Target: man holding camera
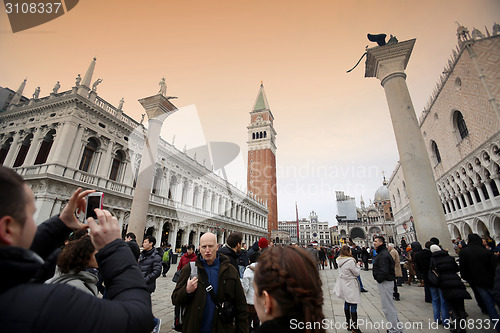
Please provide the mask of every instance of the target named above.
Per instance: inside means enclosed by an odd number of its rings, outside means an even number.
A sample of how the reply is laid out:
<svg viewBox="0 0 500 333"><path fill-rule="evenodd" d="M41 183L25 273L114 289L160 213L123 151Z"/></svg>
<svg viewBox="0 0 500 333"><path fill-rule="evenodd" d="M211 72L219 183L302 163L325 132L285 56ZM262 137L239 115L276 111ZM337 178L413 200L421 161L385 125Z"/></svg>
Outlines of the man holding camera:
<svg viewBox="0 0 500 333"><path fill-rule="evenodd" d="M191 273L191 265L187 265L182 268L180 277L172 294L172 301L174 305L183 307L185 311L182 317L183 326L182 332L200 332L204 333L215 332L248 332L246 299L241 284L238 272L225 255L221 254L217 255L217 243L216 236L211 233L204 233L200 239L200 254L195 263L198 272L197 276L190 277Z"/></svg>
<svg viewBox="0 0 500 333"><path fill-rule="evenodd" d="M79 222L74 213L85 210L85 198L91 191L76 190L59 216L55 216L37 227L33 218L36 209L33 193L21 177L11 169L0 166L0 272L0 320L3 332L149 332L153 327L153 319L150 296L139 268L129 248L121 238L118 220L105 210L95 209L98 223L92 218L88 218L88 226ZM42 258L46 258L61 245L72 231L89 228L93 244L98 251L96 258L107 289L107 300L96 298L65 284L46 284L36 278L44 263Z"/></svg>

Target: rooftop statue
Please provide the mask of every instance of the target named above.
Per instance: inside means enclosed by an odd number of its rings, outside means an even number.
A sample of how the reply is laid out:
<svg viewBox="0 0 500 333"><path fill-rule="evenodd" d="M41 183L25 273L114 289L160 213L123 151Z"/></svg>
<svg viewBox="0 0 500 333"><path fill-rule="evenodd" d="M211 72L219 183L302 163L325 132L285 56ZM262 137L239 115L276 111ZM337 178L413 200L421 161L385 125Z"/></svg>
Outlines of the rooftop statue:
<svg viewBox="0 0 500 333"><path fill-rule="evenodd" d="M58 91L60 87L60 83L58 80L57 83L55 85L53 89L53 93L56 94Z"/></svg>
<svg viewBox="0 0 500 333"><path fill-rule="evenodd" d="M39 97L40 91L40 87L37 87L34 92L33 95L33 99L38 99Z"/></svg>
<svg viewBox="0 0 500 333"><path fill-rule="evenodd" d="M122 110L124 102L124 99L123 96L119 102L119 104L118 109L121 110Z"/></svg>
<svg viewBox="0 0 500 333"><path fill-rule="evenodd" d="M166 97L166 93L167 87L165 80L164 76L160 82L159 81L160 89L158 92L158 94L160 94Z"/></svg>
<svg viewBox="0 0 500 333"><path fill-rule="evenodd" d="M97 88L97 87L103 80L99 78L100 79L98 79L93 83L92 87L92 91L95 92L96 92Z"/></svg>
<svg viewBox="0 0 500 333"><path fill-rule="evenodd" d="M75 85L78 86L79 86L82 79L81 78L80 74L79 73L75 80Z"/></svg>

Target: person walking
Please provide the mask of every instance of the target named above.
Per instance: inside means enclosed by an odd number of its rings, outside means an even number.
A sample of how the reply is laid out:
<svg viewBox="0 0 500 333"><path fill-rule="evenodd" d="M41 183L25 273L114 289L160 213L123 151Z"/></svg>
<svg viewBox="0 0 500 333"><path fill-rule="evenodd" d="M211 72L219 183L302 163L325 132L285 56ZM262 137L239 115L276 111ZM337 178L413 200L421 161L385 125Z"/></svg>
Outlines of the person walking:
<svg viewBox="0 0 500 333"><path fill-rule="evenodd" d="M424 279L424 283L429 286L430 291L432 299L434 321L440 323L446 323L446 320L449 320L449 309L446 300L443 296L443 292L441 288L439 288L439 284L432 284L428 278ZM427 261L427 268L421 271L428 275L430 270L432 275L433 270L437 272L435 263L432 257L431 246L435 253L441 250L438 246L429 241L425 245L426 247L429 246L430 259L425 261ZM420 265L418 261L416 263Z"/></svg>
<svg viewBox="0 0 500 333"><path fill-rule="evenodd" d="M402 277L402 272L400 263L399 254L395 248L394 244L393 243L389 243L387 247L387 248L395 263L395 275L393 293L393 299L396 301L400 301L400 295L398 291L397 280L398 277Z"/></svg>
<svg viewBox="0 0 500 333"><path fill-rule="evenodd" d="M361 295L359 283L357 278L360 274L362 262L357 263L352 254L350 247L346 245L343 245L340 251L340 255L337 259L337 263L339 268L339 275L333 291L336 296L344 300L344 313L346 317L347 327L350 330L354 333L361 333L358 327L357 306L361 301Z"/></svg>
<svg viewBox="0 0 500 333"><path fill-rule="evenodd" d="M459 257L460 259L460 271L462 278L467 281L475 292L478 304L482 304L487 312L491 320L499 320L499 315L495 307L495 303L493 293L494 282L497 259L493 252L487 249L483 246L481 237L473 233L468 235L468 246L460 251ZM500 325L497 325L497 331L500 331Z"/></svg>
<svg viewBox="0 0 500 333"><path fill-rule="evenodd" d="M162 276L165 277L169 270L171 265L172 259L172 255L173 253L171 248L171 244L166 244L166 247L163 254L162 259Z"/></svg>
<svg viewBox="0 0 500 333"><path fill-rule="evenodd" d="M144 238L143 245L143 250L139 256L138 263L142 273L147 286L147 289L150 294L154 292L156 288L156 279L161 275L162 267L162 258L155 247L156 241L155 237L149 235ZM155 333L159 332L161 325L161 319L154 317L155 326L153 332Z"/></svg>
<svg viewBox="0 0 500 333"><path fill-rule="evenodd" d="M254 274L257 265L256 261L260 255L260 252L255 252L249 259L250 263L245 269L242 280L242 285L245 295L248 307L248 312L249 332L252 332L258 328L260 324L260 322L255 309L254 304Z"/></svg>
<svg viewBox="0 0 500 333"><path fill-rule="evenodd" d="M403 332L402 328L402 324L399 320L397 312L394 305L393 294L395 275L395 263L385 244L385 238L382 236L376 236L375 239L374 244L377 254L373 262L373 277L377 282L382 304L382 309L387 320L391 326L388 330L389 333L399 333Z"/></svg>
<svg viewBox="0 0 500 333"><path fill-rule="evenodd" d="M185 265L182 270L178 281L171 297L173 304L184 308L184 313L182 317L182 332L204 333L215 332L247 332L248 326L247 304L237 269L230 262L229 258L217 252L217 240L215 234L205 232L200 239L200 254L195 263L198 275L191 277L191 265ZM234 307L229 315L220 310L223 304L227 307Z"/></svg>
<svg viewBox="0 0 500 333"><path fill-rule="evenodd" d="M465 311L464 302L465 299L471 299L470 295L467 291L465 286L458 274L459 268L454 259L447 252L443 250L437 245L434 244L429 247L432 253L432 261L439 276L438 288L441 289L443 297L446 301L450 310L450 321L451 329L458 333L463 333L467 331L460 324L465 322L467 315Z"/></svg>

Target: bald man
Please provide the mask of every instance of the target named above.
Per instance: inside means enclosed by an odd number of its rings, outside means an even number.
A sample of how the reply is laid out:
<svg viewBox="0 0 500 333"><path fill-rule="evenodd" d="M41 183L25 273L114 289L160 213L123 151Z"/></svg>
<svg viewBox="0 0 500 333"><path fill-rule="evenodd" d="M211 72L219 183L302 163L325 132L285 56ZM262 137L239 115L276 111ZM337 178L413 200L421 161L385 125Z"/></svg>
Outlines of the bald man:
<svg viewBox="0 0 500 333"><path fill-rule="evenodd" d="M238 332L244 332L248 331L247 316L247 307L246 300L240 280L238 272L226 256L217 252L217 240L215 235L211 233L204 233L200 239L200 254L195 263L197 270L197 276L190 277L191 273L191 266L187 265L182 268L180 277L172 294L172 301L174 305L183 307L185 311L182 317L183 326L182 332L200 332L204 333L215 332ZM233 306L232 315L228 316L221 316L219 309L223 304L225 308ZM207 289L211 285L217 302L214 302Z"/></svg>

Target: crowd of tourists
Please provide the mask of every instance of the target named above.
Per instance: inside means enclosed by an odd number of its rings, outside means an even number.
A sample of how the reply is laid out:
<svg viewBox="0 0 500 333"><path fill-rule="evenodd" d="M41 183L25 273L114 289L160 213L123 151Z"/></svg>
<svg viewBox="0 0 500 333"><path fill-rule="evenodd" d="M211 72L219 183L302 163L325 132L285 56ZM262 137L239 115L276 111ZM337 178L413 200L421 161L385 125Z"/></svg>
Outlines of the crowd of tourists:
<svg viewBox="0 0 500 333"><path fill-rule="evenodd" d="M431 303L435 322L450 328L454 332L465 332L465 327L459 324L468 317L463 300L472 298L471 291L481 311L493 320L499 318L496 306L500 306L500 267L498 261L500 249L491 238L470 234L466 242L460 239L454 240L454 249L443 249L437 238L432 238L423 245L417 242L396 246L380 236L374 238L373 247L359 247L350 240L341 246L325 247L309 244L306 249L295 245L275 245L263 237L247 248L241 233L233 232L227 238L225 244L217 244L217 235L207 232L200 237L198 250L191 244L183 246L173 279L175 286L170 298L175 308L175 318L171 325L174 330L186 332L325 332L322 284L319 272L328 268L337 276L333 293L344 301L345 328L354 333L362 332L358 320L358 306L362 301L361 293L366 292L360 276L361 270L371 270L376 281L384 315L390 324L389 333L403 331L394 303L401 298L398 288L406 284L420 287L425 301ZM33 192L20 176L11 169L0 166L0 319L4 332L160 332L162 319L154 317L151 304L151 294L155 291L157 278L166 276L178 255L169 243L158 244L154 236L146 235L140 247L135 234L129 232L123 240L117 219L107 210L95 209L96 218L89 217L83 224L76 216L86 208L86 196L94 191L77 188L60 214L37 226L34 220L36 209Z"/></svg>

